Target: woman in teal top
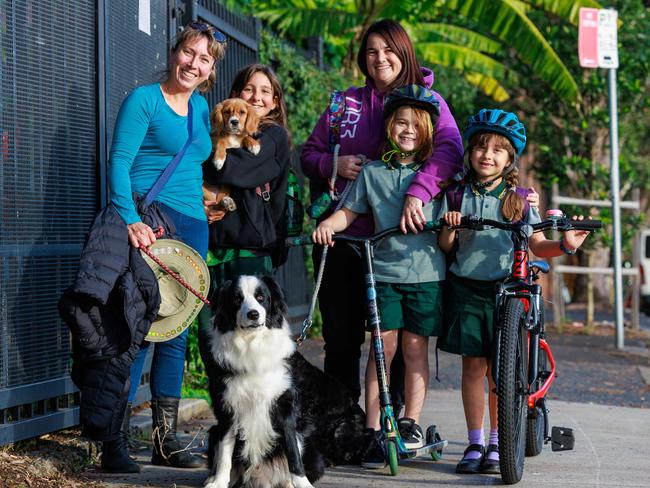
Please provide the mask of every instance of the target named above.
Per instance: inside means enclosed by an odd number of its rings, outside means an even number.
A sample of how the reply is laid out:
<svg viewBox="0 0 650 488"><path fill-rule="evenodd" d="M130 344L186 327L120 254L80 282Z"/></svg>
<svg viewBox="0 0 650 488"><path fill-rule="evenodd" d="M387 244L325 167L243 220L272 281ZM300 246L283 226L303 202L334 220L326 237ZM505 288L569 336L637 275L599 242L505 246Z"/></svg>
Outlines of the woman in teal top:
<svg viewBox="0 0 650 488"><path fill-rule="evenodd" d="M156 239L152 229L141 221L133 200L133 194L144 197L167 166L186 143L188 136L188 115L192 107L192 141L174 172L155 200L175 226L178 238L195 249L205 258L207 252L208 230L202 202L202 163L209 157L211 147L208 104L205 99L194 91L208 91L214 84L216 62L224 57L226 37L212 26L197 22L189 25L180 33L170 53L168 74L164 81L135 89L123 102L117 118L110 154L108 171L111 202L127 225L129 240L134 247L149 247ZM153 464L163 464L178 467L201 467L203 462L183 449L175 434L184 368L187 329L182 334L166 342L155 343L150 378L154 427L160 430L154 442ZM149 343L144 342L132 365L129 401L122 432L117 440L103 443L102 468L108 472L139 472L139 467L129 458L126 442L130 407L138 388Z"/></svg>

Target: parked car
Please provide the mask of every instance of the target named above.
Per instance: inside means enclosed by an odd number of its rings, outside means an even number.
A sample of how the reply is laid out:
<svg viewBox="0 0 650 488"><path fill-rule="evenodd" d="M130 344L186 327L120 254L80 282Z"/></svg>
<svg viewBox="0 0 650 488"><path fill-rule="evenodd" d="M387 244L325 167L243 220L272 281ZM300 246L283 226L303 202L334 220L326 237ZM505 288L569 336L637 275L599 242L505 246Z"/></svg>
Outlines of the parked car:
<svg viewBox="0 0 650 488"><path fill-rule="evenodd" d="M641 282L640 291L641 310L647 315L650 315L650 229L645 229L641 231L639 243L639 262Z"/></svg>

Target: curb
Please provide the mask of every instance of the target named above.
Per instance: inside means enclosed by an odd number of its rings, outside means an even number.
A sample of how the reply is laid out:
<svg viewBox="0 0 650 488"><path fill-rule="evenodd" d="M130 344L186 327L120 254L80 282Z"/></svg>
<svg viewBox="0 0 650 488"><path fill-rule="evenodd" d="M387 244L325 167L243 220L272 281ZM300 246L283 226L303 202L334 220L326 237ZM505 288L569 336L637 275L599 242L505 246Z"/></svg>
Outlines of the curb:
<svg viewBox="0 0 650 488"><path fill-rule="evenodd" d="M207 401L203 399L192 399L181 399L179 407L178 422L179 425L187 422L194 418L204 415L211 415L212 411ZM130 421L130 429L133 434L139 437L143 437L150 438L152 431L152 417L150 408L146 408L135 414L132 415Z"/></svg>

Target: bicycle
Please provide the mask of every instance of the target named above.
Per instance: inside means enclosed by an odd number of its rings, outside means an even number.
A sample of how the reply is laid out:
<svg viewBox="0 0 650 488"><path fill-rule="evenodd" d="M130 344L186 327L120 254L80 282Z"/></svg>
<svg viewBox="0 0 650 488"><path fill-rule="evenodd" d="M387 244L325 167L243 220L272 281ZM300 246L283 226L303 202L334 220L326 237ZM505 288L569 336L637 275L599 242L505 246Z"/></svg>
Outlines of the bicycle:
<svg viewBox="0 0 650 488"><path fill-rule="evenodd" d="M448 441L441 438L434 425L430 425L426 430L425 445L417 449L407 449L398 431L397 423L390 396L384 352L383 342L381 336L380 319L377 309L375 281L372 258L374 248L383 238L402 233L398 227L394 227L365 238L356 237L339 234L332 235L334 241L347 243L361 255L365 278L367 305L367 318L371 327L372 343L379 388L381 428L384 437L386 461L390 469L391 475L395 476L398 472L399 460L409 459L421 455L429 454L434 461L441 460L443 448L447 446ZM287 238L285 242L287 246L299 246L313 244L311 236L304 235L296 237ZM441 221L436 223L429 222L427 230L440 230L445 222Z"/></svg>
<svg viewBox="0 0 650 488"><path fill-rule="evenodd" d="M552 440L552 451L572 449L575 442L570 428L553 427L552 436L548 436L549 423L545 397L556 376L556 365L550 346L545 338L541 286L535 283L540 273L548 273L550 268L545 261L529 261L528 250L528 240L534 233L549 230L564 232L571 230L596 230L602 227L601 221L592 220L571 220L550 211L546 214L554 216L537 224L509 223L469 216L462 217L461 224L450 228L480 231L495 228L511 232L514 251L514 258L510 274L498 284L496 292L495 335L492 372L498 399L499 452L501 476L505 484L514 484L522 479L525 455L536 456L541 452L543 444Z"/></svg>

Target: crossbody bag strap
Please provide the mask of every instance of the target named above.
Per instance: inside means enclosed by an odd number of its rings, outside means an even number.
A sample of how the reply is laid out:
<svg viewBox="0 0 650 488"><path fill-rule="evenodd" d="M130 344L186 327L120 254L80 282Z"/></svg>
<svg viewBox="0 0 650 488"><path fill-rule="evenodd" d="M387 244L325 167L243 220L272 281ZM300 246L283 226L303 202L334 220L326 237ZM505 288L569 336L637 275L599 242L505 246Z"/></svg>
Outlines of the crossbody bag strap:
<svg viewBox="0 0 650 488"><path fill-rule="evenodd" d="M155 199L168 181L179 164L184 154L189 146L192 142L193 126L193 109L191 99L188 103L188 138L184 145L168 165L163 172L158 178L146 196L144 202L144 208L148 207Z"/></svg>

